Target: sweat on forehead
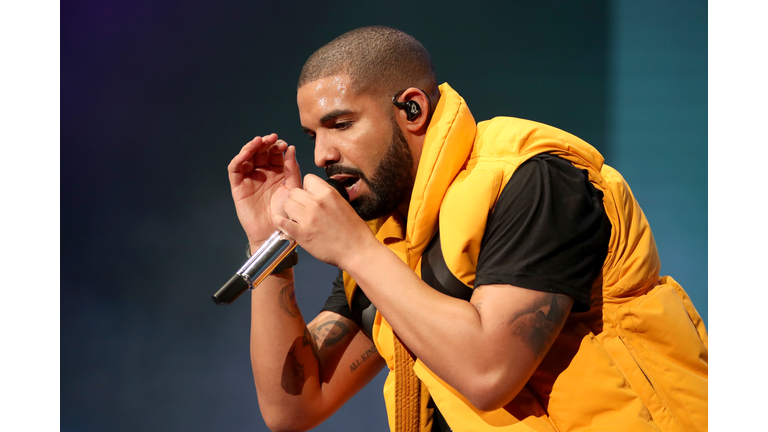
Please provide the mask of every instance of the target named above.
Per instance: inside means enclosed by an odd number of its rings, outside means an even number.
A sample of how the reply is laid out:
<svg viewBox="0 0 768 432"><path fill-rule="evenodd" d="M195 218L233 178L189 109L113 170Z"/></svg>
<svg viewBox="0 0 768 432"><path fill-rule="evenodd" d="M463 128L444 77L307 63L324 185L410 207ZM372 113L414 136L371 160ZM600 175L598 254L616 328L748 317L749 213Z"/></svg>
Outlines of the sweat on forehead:
<svg viewBox="0 0 768 432"><path fill-rule="evenodd" d="M302 69L298 84L299 88L307 83L331 76L340 75L349 75L355 93L389 97L397 91L411 87L421 88L437 100L439 93L433 64L427 51L415 38L399 30L381 26L373 26L355 29L340 36L323 46L309 57Z"/></svg>

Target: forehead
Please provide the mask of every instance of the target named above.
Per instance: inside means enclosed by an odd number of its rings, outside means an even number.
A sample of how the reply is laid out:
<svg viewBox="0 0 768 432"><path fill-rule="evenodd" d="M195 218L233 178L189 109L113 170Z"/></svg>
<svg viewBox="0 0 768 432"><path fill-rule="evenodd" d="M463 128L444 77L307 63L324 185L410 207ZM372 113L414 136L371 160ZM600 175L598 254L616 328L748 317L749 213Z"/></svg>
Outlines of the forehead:
<svg viewBox="0 0 768 432"><path fill-rule="evenodd" d="M321 118L329 112L337 110L344 110L358 112L375 107L375 100L369 95L354 93L350 77L346 74L326 77L302 85L297 92L297 101L302 123L309 122Z"/></svg>
<svg viewBox="0 0 768 432"><path fill-rule="evenodd" d="M351 81L347 75L335 75L310 82L303 85L298 89L297 96L297 101L300 109L305 108L309 108L314 105L321 107L331 106L332 105L337 106L344 103L353 93L352 88Z"/></svg>

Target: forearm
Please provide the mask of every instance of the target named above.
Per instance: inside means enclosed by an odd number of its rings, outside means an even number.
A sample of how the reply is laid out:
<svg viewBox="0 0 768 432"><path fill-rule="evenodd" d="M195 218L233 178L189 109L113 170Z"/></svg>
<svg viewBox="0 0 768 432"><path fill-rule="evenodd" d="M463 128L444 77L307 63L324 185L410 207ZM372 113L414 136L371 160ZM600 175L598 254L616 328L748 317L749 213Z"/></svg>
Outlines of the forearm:
<svg viewBox="0 0 768 432"><path fill-rule="evenodd" d="M336 313L327 311L322 312L306 326L295 301L292 269L278 276L271 276L253 291L251 353L254 376L261 411L265 421L272 430L306 430L315 426L332 414L372 379L384 365L371 341L359 330L354 322Z"/></svg>
<svg viewBox="0 0 768 432"><path fill-rule="evenodd" d="M279 425L283 418L303 419L312 417L315 405L319 400L318 394L320 390L319 365L315 351L315 345L308 331L295 299L293 271L290 269L276 276L268 276L252 293L251 344L251 360L260 408L266 421Z"/></svg>

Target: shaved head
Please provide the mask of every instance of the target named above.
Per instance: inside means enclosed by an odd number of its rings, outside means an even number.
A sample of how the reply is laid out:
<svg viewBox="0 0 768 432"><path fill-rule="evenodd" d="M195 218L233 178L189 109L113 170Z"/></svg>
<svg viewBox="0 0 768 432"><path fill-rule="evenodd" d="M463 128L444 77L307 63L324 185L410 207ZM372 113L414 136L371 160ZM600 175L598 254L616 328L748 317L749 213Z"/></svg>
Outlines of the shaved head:
<svg viewBox="0 0 768 432"><path fill-rule="evenodd" d="M431 100L433 110L440 96L432 61L426 49L413 37L401 31L392 28L380 26L371 26L353 30L343 34L322 47L309 57L302 69L298 84L299 88L306 84L326 77L345 74L349 76L355 93L368 95L378 98L391 98L394 93L411 87L415 87L425 91Z"/></svg>

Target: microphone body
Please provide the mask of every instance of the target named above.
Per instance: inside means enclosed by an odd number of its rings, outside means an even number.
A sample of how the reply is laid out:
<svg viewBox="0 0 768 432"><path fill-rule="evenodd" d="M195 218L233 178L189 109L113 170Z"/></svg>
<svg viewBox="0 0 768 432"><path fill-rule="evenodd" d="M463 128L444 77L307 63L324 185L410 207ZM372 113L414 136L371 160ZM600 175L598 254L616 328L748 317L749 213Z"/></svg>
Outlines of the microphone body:
<svg viewBox="0 0 768 432"><path fill-rule="evenodd" d="M227 305L231 303L248 289L253 289L266 278L281 261L294 250L297 244L294 240L280 231L276 231L245 263L236 273L212 298L215 303L221 305Z"/></svg>
<svg viewBox="0 0 768 432"><path fill-rule="evenodd" d="M297 242L279 230L273 233L270 237L245 263L226 284L219 289L213 296L213 301L219 305L229 305L248 289L253 289L267 277L297 246ZM325 180L338 191L345 200L349 201L347 191L339 181L332 179Z"/></svg>

